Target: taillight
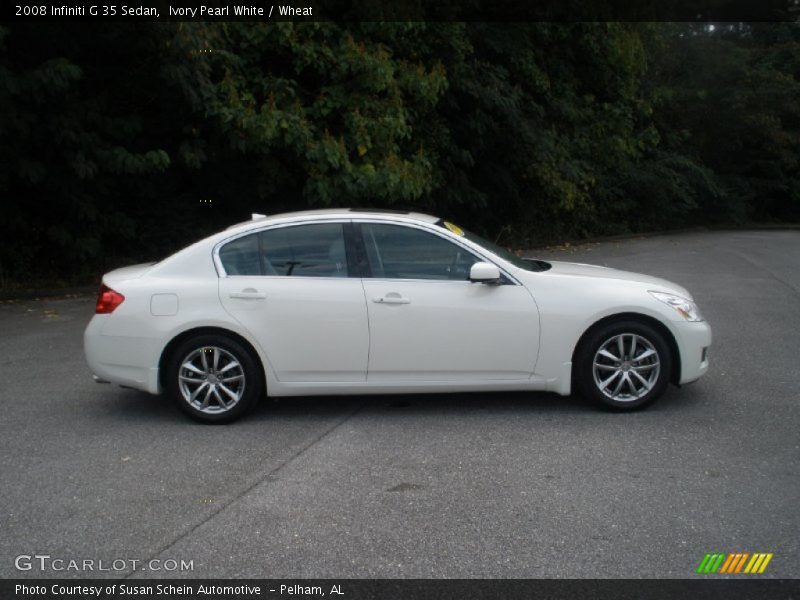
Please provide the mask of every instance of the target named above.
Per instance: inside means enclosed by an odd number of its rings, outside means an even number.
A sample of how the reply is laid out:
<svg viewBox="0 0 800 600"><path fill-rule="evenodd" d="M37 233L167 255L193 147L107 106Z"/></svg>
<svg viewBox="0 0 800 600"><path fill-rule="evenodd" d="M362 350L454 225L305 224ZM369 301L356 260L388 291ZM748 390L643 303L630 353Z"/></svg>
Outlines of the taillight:
<svg viewBox="0 0 800 600"><path fill-rule="evenodd" d="M96 314L111 314L125 299L123 295L110 288L105 285L101 285L96 304Z"/></svg>

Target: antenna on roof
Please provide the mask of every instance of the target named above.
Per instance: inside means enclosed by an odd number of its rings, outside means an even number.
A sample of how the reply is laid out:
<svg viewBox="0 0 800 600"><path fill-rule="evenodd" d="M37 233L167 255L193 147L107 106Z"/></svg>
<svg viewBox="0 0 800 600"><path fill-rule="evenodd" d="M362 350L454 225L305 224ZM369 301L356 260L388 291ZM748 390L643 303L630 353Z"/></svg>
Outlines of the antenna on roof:
<svg viewBox="0 0 800 600"><path fill-rule="evenodd" d="M267 215L263 214L256 213L252 213L251 218L253 221L266 218Z"/></svg>

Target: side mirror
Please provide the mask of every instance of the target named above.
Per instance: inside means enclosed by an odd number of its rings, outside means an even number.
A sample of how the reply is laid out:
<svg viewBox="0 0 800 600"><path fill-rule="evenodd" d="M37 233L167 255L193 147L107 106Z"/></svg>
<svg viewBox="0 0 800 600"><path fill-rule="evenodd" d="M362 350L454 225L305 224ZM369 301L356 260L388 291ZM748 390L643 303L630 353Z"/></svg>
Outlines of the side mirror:
<svg viewBox="0 0 800 600"><path fill-rule="evenodd" d="M499 284L501 276L499 269L496 265L485 262L478 262L473 264L470 270L469 279L472 282L477 282L487 284Z"/></svg>

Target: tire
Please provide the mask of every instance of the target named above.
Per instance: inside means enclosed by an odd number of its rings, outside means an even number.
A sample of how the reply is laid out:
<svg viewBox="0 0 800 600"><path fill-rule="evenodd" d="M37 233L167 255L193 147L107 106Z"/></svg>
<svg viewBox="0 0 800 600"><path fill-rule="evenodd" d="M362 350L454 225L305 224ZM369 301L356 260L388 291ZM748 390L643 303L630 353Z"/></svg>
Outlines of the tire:
<svg viewBox="0 0 800 600"><path fill-rule="evenodd" d="M207 423L226 423L240 418L263 393L263 380L258 363L249 350L233 338L220 334L202 334L183 341L172 352L166 368L165 388L179 408L194 419Z"/></svg>
<svg viewBox="0 0 800 600"><path fill-rule="evenodd" d="M670 348L663 335L653 327L642 322L629 320L610 323L590 332L582 342L576 355L575 384L580 394L589 400L607 408L618 411L626 411L639 409L650 404L663 394L669 382L673 359Z"/></svg>

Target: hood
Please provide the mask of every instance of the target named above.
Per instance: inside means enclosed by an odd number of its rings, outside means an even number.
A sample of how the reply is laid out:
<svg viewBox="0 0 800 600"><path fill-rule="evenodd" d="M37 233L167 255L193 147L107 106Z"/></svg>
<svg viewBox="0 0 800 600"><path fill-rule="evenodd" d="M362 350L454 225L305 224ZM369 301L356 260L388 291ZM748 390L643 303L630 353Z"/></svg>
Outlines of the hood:
<svg viewBox="0 0 800 600"><path fill-rule="evenodd" d="M138 278L150 269L156 262L150 262L148 263L144 263L132 265L114 270L107 273L103 276L103 282L108 285L113 283Z"/></svg>
<svg viewBox="0 0 800 600"><path fill-rule="evenodd" d="M556 261L548 261L552 266L550 273L564 276L609 279L634 282L647 285L649 290L671 292L693 301L692 296L684 287L664 279L647 275L600 266L587 264Z"/></svg>

